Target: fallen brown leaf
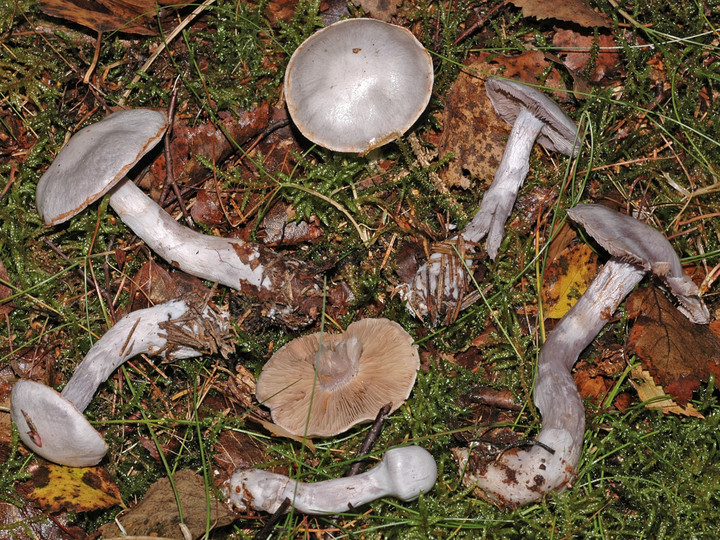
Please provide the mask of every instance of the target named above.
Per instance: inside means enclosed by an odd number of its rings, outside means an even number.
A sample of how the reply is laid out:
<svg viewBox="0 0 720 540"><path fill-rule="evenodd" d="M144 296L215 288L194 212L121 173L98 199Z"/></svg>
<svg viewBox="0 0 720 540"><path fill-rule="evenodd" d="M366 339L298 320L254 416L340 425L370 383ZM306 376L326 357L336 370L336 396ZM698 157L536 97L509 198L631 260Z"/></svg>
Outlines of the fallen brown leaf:
<svg viewBox="0 0 720 540"><path fill-rule="evenodd" d="M6 268L0 259L0 315L9 315L15 307L13 301L8 299L12 296L13 290L8 286L4 283L10 283L10 279Z"/></svg>
<svg viewBox="0 0 720 540"><path fill-rule="evenodd" d="M438 149L441 157L453 152L454 158L447 167L440 172L441 181L448 187L458 186L467 189L471 187L471 176L489 185L500 162L510 128L495 111L484 89L484 81L488 74L498 72L498 67L486 63L487 55L481 55L469 61L467 68L463 70L447 95L443 121L443 130Z"/></svg>
<svg viewBox="0 0 720 540"><path fill-rule="evenodd" d="M588 75L588 79L593 82L598 82L615 71L620 62L620 52L612 35L604 34L593 35L580 33L570 29L558 29L553 36L553 45L561 49L556 54L561 57L564 65L572 72L584 72L592 60L592 66ZM591 55L591 51L598 46L597 51Z"/></svg>
<svg viewBox="0 0 720 540"><path fill-rule="evenodd" d="M630 382L637 392L639 397L642 402L646 402L645 407L653 409L661 409L663 413L671 413L683 416L687 416L701 418L705 417L697 411L691 403L687 403L683 406L681 406L673 400L667 397L667 393L661 387L656 384L651 374L647 371L638 366L632 370Z"/></svg>
<svg viewBox="0 0 720 540"><path fill-rule="evenodd" d="M538 19L556 19L575 23L587 27L607 27L611 26L611 21L609 17L594 11L586 0L566 0L562 2L557 2L549 0L510 0L512 4L521 8L525 17L534 17Z"/></svg>
<svg viewBox="0 0 720 540"><path fill-rule="evenodd" d="M397 12L398 5L401 4L402 0L352 0L353 4L360 7L372 17L386 22L390 22L392 18Z"/></svg>
<svg viewBox="0 0 720 540"><path fill-rule="evenodd" d="M190 470L181 470L174 475L174 483L177 495L177 500L168 479L163 478L154 483L147 491L143 499L133 508L116 519L125 530L121 531L116 523L107 524L100 529L103 537L142 535L175 538L183 538L179 523L178 503L182 508L184 523L192 538L198 538L205 534L207 517L206 488L203 478ZM234 515L223 503L217 500L210 488L210 523L213 528L226 525L234 521Z"/></svg>
<svg viewBox="0 0 720 540"><path fill-rule="evenodd" d="M159 8L158 4L163 5L176 4L170 0L162 0L158 2L151 0L40 0L39 7L45 14L67 20L92 29L99 32L120 31L126 33L145 35L153 35L159 32L150 26L154 23Z"/></svg>
<svg viewBox="0 0 720 540"><path fill-rule="evenodd" d="M681 406L687 404L695 390L712 375L720 378L720 339L705 325L696 325L691 322L675 308L662 292L655 288L649 287L634 292L626 302L628 315L635 320L627 340L627 354L635 354L642 363L642 367L650 373L657 384Z"/></svg>

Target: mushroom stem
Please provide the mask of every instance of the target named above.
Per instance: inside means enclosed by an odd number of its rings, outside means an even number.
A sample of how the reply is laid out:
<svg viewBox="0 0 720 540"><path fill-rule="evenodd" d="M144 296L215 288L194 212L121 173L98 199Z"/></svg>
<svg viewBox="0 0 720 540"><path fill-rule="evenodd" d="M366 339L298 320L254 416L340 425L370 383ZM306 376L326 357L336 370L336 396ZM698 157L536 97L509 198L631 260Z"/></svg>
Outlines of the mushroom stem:
<svg viewBox="0 0 720 540"><path fill-rule="evenodd" d="M545 123L524 107L519 113L510 133L501 161L490 187L483 197L480 209L461 233L465 240L471 243L478 243L487 233L486 250L491 259L495 259L504 235L505 223L512 210L519 190L529 170L529 159L536 139Z"/></svg>
<svg viewBox="0 0 720 540"><path fill-rule="evenodd" d="M102 438L82 414L90 402L100 384L106 380L114 370L131 357L141 354L161 354L168 358L187 358L199 356L206 352L219 352L226 354L231 347L227 312L216 312L209 306L198 307L194 301L176 300L130 313L115 324L90 350L61 394L42 384L33 381L23 380L16 383L11 396L11 416L18 428L19 436L28 448L50 461L69 466L91 466L97 464L106 453L107 447Z"/></svg>
<svg viewBox="0 0 720 540"><path fill-rule="evenodd" d="M193 358L202 355L207 346L200 341L199 336L225 333L228 326L227 314L214 312L208 305L200 312L183 300L174 300L128 314L107 331L93 346L78 367L61 393L63 397L72 403L81 412L87 408L97 389L117 368L129 359L140 354L152 355L162 352L168 357L175 359ZM181 324L198 337L195 349L185 345L174 346L168 350L168 336L163 330L163 325L172 324L172 320ZM200 328L212 328L209 332L201 331Z"/></svg>
<svg viewBox="0 0 720 540"><path fill-rule="evenodd" d="M275 302L280 295L279 309L272 314L282 318L295 310L312 316L313 306L319 302L320 289L313 273L303 276L298 263L295 268L278 254L258 244L237 239L212 236L199 233L180 224L133 183L126 178L110 194L110 204L125 224L133 230L159 256L189 274L225 285L243 292L249 292L263 299Z"/></svg>
<svg viewBox="0 0 720 540"><path fill-rule="evenodd" d="M307 514L333 514L346 512L382 497L393 496L405 501L410 501L431 490L437 478L437 466L430 452L418 446L408 446L388 450L379 464L368 471L351 477L344 477L310 484L297 481L282 475L258 469L247 469L237 470L223 488L229 503L240 511L246 511L250 508L270 513L276 512L284 500L289 499L293 508L299 512Z"/></svg>
<svg viewBox="0 0 720 540"><path fill-rule="evenodd" d="M567 487L574 477L581 453L584 432L585 416L582 401L571 374L571 370L579 355L594 339L623 300L642 279L646 271L638 265L613 258L608 261L587 290L549 335L540 353L538 373L534 391L534 402L542 415L543 425L535 444L526 450L515 448L502 453L496 460L481 466L468 466L471 457L469 448L453 450L462 468L466 469L464 481L468 484L475 484L490 501L500 506L512 508L540 500L545 493Z"/></svg>

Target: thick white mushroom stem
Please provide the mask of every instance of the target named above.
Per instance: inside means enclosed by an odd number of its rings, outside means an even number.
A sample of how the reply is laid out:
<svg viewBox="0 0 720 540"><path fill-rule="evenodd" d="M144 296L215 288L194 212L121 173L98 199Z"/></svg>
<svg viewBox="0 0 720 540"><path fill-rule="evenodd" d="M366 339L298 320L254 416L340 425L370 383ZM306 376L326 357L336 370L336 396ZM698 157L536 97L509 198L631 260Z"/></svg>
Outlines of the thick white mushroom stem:
<svg viewBox="0 0 720 540"><path fill-rule="evenodd" d="M538 373L534 391L534 401L542 417L543 424L536 440L528 449L514 448L504 452L488 463L475 456L467 449L458 449L454 451L465 474L463 480L466 485L476 485L481 495L499 506L512 508L540 500L547 492L564 489L573 480L581 453L584 433L585 415L582 401L571 374L571 370L579 355L595 338L622 301L642 279L646 271L638 265L613 258L608 261L587 290L549 335L540 353Z"/></svg>
<svg viewBox="0 0 720 540"><path fill-rule="evenodd" d="M388 450L378 465L362 474L314 483L303 483L279 474L257 469L237 470L223 487L229 504L242 512L252 509L272 513L277 511L285 499L289 499L295 511L308 514L334 514L346 512L380 498L388 496L396 497L404 501L410 501L431 490L435 483L437 475L436 463L429 452L419 446L408 446Z"/></svg>
<svg viewBox="0 0 720 540"><path fill-rule="evenodd" d="M265 247L238 239L231 239L202 234L179 224L155 202L129 180L124 180L110 194L110 204L125 224L129 227L156 253L171 264L192 275L222 284L237 290L245 292L276 305L276 312L269 314L281 319L291 319L294 312L315 318L321 295L315 274L299 263L283 259L280 255Z"/></svg>
<svg viewBox="0 0 720 540"><path fill-rule="evenodd" d="M209 306L199 308L184 300L176 300L135 311L122 318L95 343L78 367L61 393L63 397L72 403L81 412L86 409L98 388L119 366L129 359L140 354L154 355L159 354L167 358L180 359L200 356L205 353L219 351L225 354L231 345L228 340L229 324L227 312L219 312ZM183 334L183 343L175 343L172 338Z"/></svg>
<svg viewBox="0 0 720 540"><path fill-rule="evenodd" d="M529 170L530 155L536 139L545 124L546 123L524 107L518 114L509 136L501 161L490 187L485 193L479 210L461 234L469 243L478 243L487 233L486 250L491 259L495 259L504 235L505 223L511 212L519 191Z"/></svg>

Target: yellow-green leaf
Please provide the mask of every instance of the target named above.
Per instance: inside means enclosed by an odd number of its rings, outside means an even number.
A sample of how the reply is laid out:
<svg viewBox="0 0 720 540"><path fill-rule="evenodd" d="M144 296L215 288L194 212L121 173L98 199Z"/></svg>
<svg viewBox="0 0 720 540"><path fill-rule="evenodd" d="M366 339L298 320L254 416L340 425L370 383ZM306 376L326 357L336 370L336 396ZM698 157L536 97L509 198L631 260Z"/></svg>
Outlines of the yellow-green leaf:
<svg viewBox="0 0 720 540"><path fill-rule="evenodd" d="M587 244L567 247L552 261L547 265L543 278L543 289L544 317L549 318L562 318L585 291L597 272L597 256Z"/></svg>
<svg viewBox="0 0 720 540"><path fill-rule="evenodd" d="M109 507L121 502L119 490L103 467L90 467L86 468L68 467L52 464L41 465L33 473L32 478L29 482L31 489L28 496L49 512L55 512L63 510L79 512L85 512Z"/></svg>

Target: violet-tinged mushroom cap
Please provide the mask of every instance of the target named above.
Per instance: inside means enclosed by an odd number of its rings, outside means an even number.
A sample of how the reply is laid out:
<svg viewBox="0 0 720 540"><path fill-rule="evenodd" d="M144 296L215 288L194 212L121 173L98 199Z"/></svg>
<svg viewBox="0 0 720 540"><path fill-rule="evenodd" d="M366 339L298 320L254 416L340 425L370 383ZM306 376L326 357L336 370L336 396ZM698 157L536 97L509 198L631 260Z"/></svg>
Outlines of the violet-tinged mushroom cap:
<svg viewBox="0 0 720 540"><path fill-rule="evenodd" d="M84 467L96 465L103 457L108 448L102 437L91 425L82 413L70 402L53 389L35 381L23 380L14 384L11 397L12 402L11 415L13 421L16 425L21 439L27 447L39 455L51 461L72 467Z"/></svg>
<svg viewBox="0 0 720 540"><path fill-rule="evenodd" d="M575 156L579 149L579 140L577 140L577 126L555 102L537 89L531 86L510 80L495 78L488 78L485 83L486 92L498 114L510 125L514 125L518 115L524 108L531 112L534 116L543 121L544 125L537 137L537 142L550 151L556 151L569 156Z"/></svg>
<svg viewBox="0 0 720 540"><path fill-rule="evenodd" d="M135 109L113 113L104 119L77 132L68 142L38 182L36 193L37 209L46 225L56 225L69 219L100 198L125 176L140 159L159 142L168 126L168 118L164 112L146 109Z"/></svg>
<svg viewBox="0 0 720 540"><path fill-rule="evenodd" d="M430 55L411 32L401 27L373 19L350 19L337 22L313 34L293 53L286 71L284 87L288 110L298 129L310 140L330 150L341 152L364 153L390 142L408 130L422 113L429 102L433 83L433 67Z"/></svg>
<svg viewBox="0 0 720 540"><path fill-rule="evenodd" d="M273 421L294 435L303 436L331 436L341 433L358 423L374 419L380 409L388 403L392 403L391 412L400 407L407 399L414 385L419 365L419 354L411 336L398 324L386 319L366 319L351 323L343 334L316 333L295 339L279 349L265 365L257 381L256 395L258 400L271 409Z"/></svg>
<svg viewBox="0 0 720 540"><path fill-rule="evenodd" d="M427 450L417 446L407 446L388 450L379 465L361 474L313 483L302 483L282 475L258 469L238 469L223 487L228 503L240 511L246 512L249 508L272 513L277 511L285 499L289 499L293 508L297 511L308 514L332 514L346 512L382 497L393 496L405 501L410 501L431 490L436 482L437 468L434 458Z"/></svg>
<svg viewBox="0 0 720 540"><path fill-rule="evenodd" d="M680 302L679 309L692 321L699 324L707 324L710 318L709 313L700 296L700 292L697 286L684 272L678 255L662 233L650 226L639 222L634 218L598 204L579 204L567 211L572 220L579 224L605 249L612 255L635 263L663 279Z"/></svg>

